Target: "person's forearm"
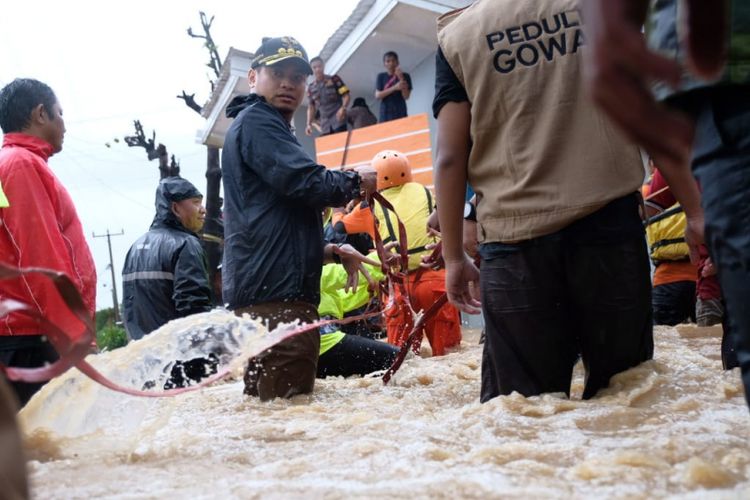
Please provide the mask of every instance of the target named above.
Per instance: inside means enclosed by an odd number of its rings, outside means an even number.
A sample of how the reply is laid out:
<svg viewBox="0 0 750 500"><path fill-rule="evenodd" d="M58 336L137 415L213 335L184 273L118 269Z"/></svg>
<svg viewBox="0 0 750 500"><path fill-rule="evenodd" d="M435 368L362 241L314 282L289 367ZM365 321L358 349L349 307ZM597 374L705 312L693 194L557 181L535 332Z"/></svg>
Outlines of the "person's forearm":
<svg viewBox="0 0 750 500"><path fill-rule="evenodd" d="M310 102L307 109L307 120L306 125L311 125L313 121L315 114L315 105Z"/></svg>
<svg viewBox="0 0 750 500"><path fill-rule="evenodd" d="M329 244L331 243L324 245L324 264L326 264L335 263L333 247L337 245L333 244Z"/></svg>
<svg viewBox="0 0 750 500"><path fill-rule="evenodd" d="M345 95L344 93L342 107L345 111L349 106L350 100L351 99L351 95L350 93L346 93Z"/></svg>
<svg viewBox="0 0 750 500"><path fill-rule="evenodd" d="M436 198L438 202L438 215L442 237L442 251L446 261L455 261L462 260L464 255L463 246L463 213L465 194L466 176L466 161L459 158L442 154L438 149L435 185L436 189Z"/></svg>
<svg viewBox="0 0 750 500"><path fill-rule="evenodd" d="M471 116L469 102L449 102L443 106L438 116L438 130L435 180L439 222L441 227L443 256L446 263L453 263L465 258L463 248L463 214L466 186L468 163L471 148L470 129Z"/></svg>

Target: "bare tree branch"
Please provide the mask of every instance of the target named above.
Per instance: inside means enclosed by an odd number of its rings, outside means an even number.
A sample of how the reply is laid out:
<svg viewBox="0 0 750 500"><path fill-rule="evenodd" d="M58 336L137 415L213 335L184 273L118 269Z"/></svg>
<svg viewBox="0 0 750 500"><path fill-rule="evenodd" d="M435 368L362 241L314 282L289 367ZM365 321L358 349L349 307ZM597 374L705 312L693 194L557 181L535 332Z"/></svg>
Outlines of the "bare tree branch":
<svg viewBox="0 0 750 500"><path fill-rule="evenodd" d="M155 141L155 129L152 133L151 139L146 139L141 122L138 120L134 120L135 135L131 136L125 136L124 139L126 143L129 147L142 147L146 150L149 161L159 157ZM159 146L163 147L161 144Z"/></svg>
<svg viewBox="0 0 750 500"><path fill-rule="evenodd" d="M159 164L160 178L175 176L179 176L180 167L174 156L171 157L171 163L169 163L169 157L166 146L160 143L157 145L155 139L156 134L154 129L151 139L146 139L142 124L139 120L134 120L135 135L123 137L126 143L129 147L144 147L149 161L159 158Z"/></svg>
<svg viewBox="0 0 750 500"><path fill-rule="evenodd" d="M184 100L187 106L195 111L199 114L203 111L201 106L197 104L194 98L195 94L194 93L189 95L183 90L181 95L175 96L179 99Z"/></svg>
<svg viewBox="0 0 750 500"><path fill-rule="evenodd" d="M204 45L209 50L210 59L206 66L213 70L214 73L217 79L220 75L222 65L217 48L210 33L210 29L215 16L211 16L210 21L203 11L199 12L204 35L195 34L191 28L188 28L187 33L191 38L197 38L205 40Z"/></svg>

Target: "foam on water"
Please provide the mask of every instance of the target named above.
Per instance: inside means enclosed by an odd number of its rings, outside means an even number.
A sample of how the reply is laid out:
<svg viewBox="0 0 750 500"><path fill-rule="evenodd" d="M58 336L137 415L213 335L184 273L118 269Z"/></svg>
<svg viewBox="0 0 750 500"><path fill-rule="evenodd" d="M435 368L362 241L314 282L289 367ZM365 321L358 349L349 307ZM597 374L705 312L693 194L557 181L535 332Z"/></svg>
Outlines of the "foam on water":
<svg viewBox="0 0 750 500"><path fill-rule="evenodd" d="M441 358L409 359L387 387L378 378L320 379L313 395L263 403L242 395L242 383L237 380L173 398L146 400L112 393L73 373L52 382L21 414L29 449L32 485L37 498L145 497L238 498L336 498L367 497L425 498L634 497L742 498L750 496L750 420L737 370L723 373L719 359L720 329L656 328L656 358L614 378L610 388L591 401L580 401L583 381L580 372L574 378L572 399L556 395L527 398L515 394L478 404L481 350L470 333L458 351ZM133 353L116 351L98 358L96 364L123 368L136 361Z"/></svg>

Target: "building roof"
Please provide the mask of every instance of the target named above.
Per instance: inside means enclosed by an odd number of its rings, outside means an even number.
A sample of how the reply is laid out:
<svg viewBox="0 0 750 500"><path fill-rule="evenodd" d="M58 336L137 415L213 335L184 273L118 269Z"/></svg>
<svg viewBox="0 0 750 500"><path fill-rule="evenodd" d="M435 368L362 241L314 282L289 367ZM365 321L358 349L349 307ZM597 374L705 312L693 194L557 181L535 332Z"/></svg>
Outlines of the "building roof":
<svg viewBox="0 0 750 500"><path fill-rule="evenodd" d="M346 20L327 40L320 54L326 64L326 72L339 74L350 88L353 97L364 96L371 107L374 103L374 81L378 72L383 71L382 54L388 50L395 50L405 71L411 71L422 64L428 57L434 57L437 42L435 21L438 15L471 4L473 0L360 0ZM226 130L231 122L224 115L223 110L235 95L248 93L247 74L253 54L231 47L227 55L213 92L203 109L202 114L207 120L206 128L198 132L197 140L202 143L221 147Z"/></svg>
<svg viewBox="0 0 750 500"><path fill-rule="evenodd" d="M367 14L376 2L376 0L360 0L350 15L326 42L319 55L326 62L334 52L351 33Z"/></svg>
<svg viewBox="0 0 750 500"><path fill-rule="evenodd" d="M214 83L213 91L209 97L208 101L203 106L201 114L204 118L208 118L215 106L230 76L232 66L231 62L233 58L244 58L248 60L252 60L254 54L253 53L240 50L233 47L230 47L226 57L224 58L221 71L219 77Z"/></svg>

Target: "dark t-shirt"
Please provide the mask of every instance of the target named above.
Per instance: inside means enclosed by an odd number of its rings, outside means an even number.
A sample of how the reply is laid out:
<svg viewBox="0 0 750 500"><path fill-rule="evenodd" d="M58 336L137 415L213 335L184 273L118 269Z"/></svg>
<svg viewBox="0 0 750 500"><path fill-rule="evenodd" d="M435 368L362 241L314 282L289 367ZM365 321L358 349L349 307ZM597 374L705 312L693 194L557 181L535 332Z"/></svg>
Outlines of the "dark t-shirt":
<svg viewBox="0 0 750 500"><path fill-rule="evenodd" d="M407 116L407 109L405 100L400 92L395 92L380 101L379 123L402 118ZM381 91L390 88L397 84L400 80L394 75L390 75L386 72L382 72L377 75L376 86L376 90ZM413 89L409 73L403 73L405 79L408 85L409 90Z"/></svg>
<svg viewBox="0 0 750 500"><path fill-rule="evenodd" d="M456 76L446 59L440 47L438 47L436 59L435 96L433 102L433 114L435 119L444 105L449 102L465 102L469 100L465 89Z"/></svg>

